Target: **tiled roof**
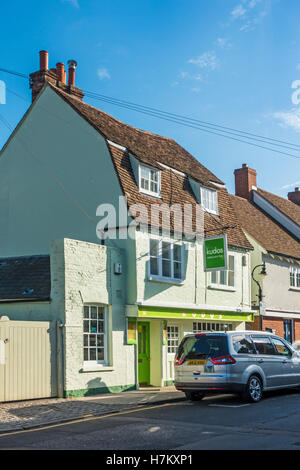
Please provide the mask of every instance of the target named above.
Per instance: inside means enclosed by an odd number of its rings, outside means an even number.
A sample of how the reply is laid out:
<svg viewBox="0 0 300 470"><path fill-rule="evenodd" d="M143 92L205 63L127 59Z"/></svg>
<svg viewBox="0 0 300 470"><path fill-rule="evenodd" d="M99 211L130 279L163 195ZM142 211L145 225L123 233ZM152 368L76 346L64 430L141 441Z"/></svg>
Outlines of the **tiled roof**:
<svg viewBox="0 0 300 470"><path fill-rule="evenodd" d="M158 161L180 171L188 174L205 185L211 181L222 184L222 181L206 168L194 157L176 142L172 139L135 128L120 121L106 113L64 92L55 86L48 84L54 90L85 118L93 127L108 139L126 148L141 161L156 167Z"/></svg>
<svg viewBox="0 0 300 470"><path fill-rule="evenodd" d="M265 199L281 212L288 217L294 222L300 226L300 206L287 199L281 197L264 190L258 188L257 193Z"/></svg>
<svg viewBox="0 0 300 470"><path fill-rule="evenodd" d="M0 300L50 300L50 294L51 285L50 274L50 257L45 255L46 256L30 256L6 258L0 258Z"/></svg>
<svg viewBox="0 0 300 470"><path fill-rule="evenodd" d="M150 216L150 204L192 204L195 209L196 201L187 177L162 166L158 162L181 172L191 177L202 184L216 188L211 182L222 184L220 180L208 170L190 154L172 139L167 138L137 129L121 122L102 111L89 105L51 85L49 85L87 121L108 140L126 149L124 150L108 143L111 155L120 183L129 205L140 203L145 205ZM205 223L206 237L226 233L230 245L249 249L253 248L248 241L238 223L226 189L218 189L219 217L206 213L204 219ZM151 197L140 193L130 163L129 152L142 162L154 167L158 167L161 171L161 199ZM195 230L195 219L192 230ZM173 220L171 216L171 230Z"/></svg>
<svg viewBox="0 0 300 470"><path fill-rule="evenodd" d="M238 217L240 223L244 230L269 252L300 259L300 244L293 236L255 205L246 199L236 196L230 195L232 203Z"/></svg>
<svg viewBox="0 0 300 470"><path fill-rule="evenodd" d="M147 213L148 219L144 218L144 223L150 223L151 204L166 204L170 206L178 203L181 207L185 204L191 204L195 209L195 198L187 178L166 168L161 167L161 199L142 194L139 190L131 166L128 152L117 148L113 145L109 145L110 152L124 193L127 198L129 208L132 204L143 204L147 209ZM218 189L218 198L219 216L210 214L206 212L204 214L205 236L213 236L226 233L230 245L252 249L252 245L248 241L238 223L228 192L224 189ZM195 214L193 211L193 225L192 230L195 230ZM171 213L171 229L173 225L173 218Z"/></svg>

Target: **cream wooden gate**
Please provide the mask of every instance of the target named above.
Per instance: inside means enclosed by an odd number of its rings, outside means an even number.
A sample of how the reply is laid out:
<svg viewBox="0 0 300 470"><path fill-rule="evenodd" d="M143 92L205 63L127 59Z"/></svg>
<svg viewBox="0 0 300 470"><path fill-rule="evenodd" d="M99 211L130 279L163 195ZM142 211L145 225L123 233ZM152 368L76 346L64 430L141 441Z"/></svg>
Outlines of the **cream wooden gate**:
<svg viewBox="0 0 300 470"><path fill-rule="evenodd" d="M55 328L52 328L50 322L29 321L11 321L5 316L0 318L0 401L8 401L50 397L57 395L56 379Z"/></svg>

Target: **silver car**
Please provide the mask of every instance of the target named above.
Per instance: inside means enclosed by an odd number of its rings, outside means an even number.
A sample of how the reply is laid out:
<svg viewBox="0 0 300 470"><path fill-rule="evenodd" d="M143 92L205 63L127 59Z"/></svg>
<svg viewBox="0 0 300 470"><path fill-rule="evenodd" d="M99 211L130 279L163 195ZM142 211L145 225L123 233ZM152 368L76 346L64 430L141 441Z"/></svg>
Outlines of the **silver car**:
<svg viewBox="0 0 300 470"><path fill-rule="evenodd" d="M300 387L300 353L289 343L272 333L260 331L230 331L226 332L205 332L186 335L179 345L175 359L175 386L177 390L183 391L189 400L201 400L206 393L237 393L248 401L257 402L262 398L263 391L291 387Z"/></svg>

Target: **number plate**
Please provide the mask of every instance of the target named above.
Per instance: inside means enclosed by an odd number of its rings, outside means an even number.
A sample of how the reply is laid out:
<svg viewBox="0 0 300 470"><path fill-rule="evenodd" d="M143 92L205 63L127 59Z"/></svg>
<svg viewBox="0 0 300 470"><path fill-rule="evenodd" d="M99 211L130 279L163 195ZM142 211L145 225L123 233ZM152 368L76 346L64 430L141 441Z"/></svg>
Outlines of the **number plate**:
<svg viewBox="0 0 300 470"><path fill-rule="evenodd" d="M189 360L188 362L187 360L187 365L206 365L207 361L205 360Z"/></svg>

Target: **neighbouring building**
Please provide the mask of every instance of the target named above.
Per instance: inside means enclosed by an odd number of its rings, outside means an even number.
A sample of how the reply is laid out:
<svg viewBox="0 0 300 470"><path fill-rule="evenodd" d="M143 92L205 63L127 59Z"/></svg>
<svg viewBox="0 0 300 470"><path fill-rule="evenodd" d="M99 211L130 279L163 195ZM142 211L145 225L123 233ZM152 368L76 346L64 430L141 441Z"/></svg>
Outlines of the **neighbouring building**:
<svg viewBox="0 0 300 470"><path fill-rule="evenodd" d="M252 294L252 306L257 309L254 323L248 327L258 329L271 330L291 342L300 339L300 207L294 203L297 199L290 196L292 194L297 194L297 190L289 195L289 200L268 192L257 187L256 176L256 171L243 164L242 168L235 170L235 182L236 196L231 195L231 200L240 224L254 249L251 253L251 270L264 263L267 275L262 278L259 274L260 268L254 271L253 276L260 284L262 291L261 317L259 317L258 287L256 282L251 278Z"/></svg>
<svg viewBox="0 0 300 470"><path fill-rule="evenodd" d="M48 281L48 296L43 311L43 319L59 322L61 341L57 355L62 357L59 383L64 395L95 393L105 389L126 389L144 384L160 386L172 383L174 376L173 364L176 348L183 335L189 332L207 330L243 329L255 319L251 305L250 276L252 245L243 231L237 218L231 198L223 182L172 139L135 128L120 121L83 101L83 92L75 86L75 61L70 61L68 85L62 63L57 64L56 69L48 69L48 53L40 51L40 71L31 74L32 104L2 150L0 162L0 217L3 229L0 234L0 256L5 264L7 258L42 255L50 258L50 277ZM228 244L228 271L204 271L203 240L187 236L197 229L196 207L201 207L203 236L209 237L226 233ZM162 212L152 225L150 215L153 204L162 211L165 206L190 207L190 212L183 216L191 222L186 234L178 233L174 212L170 218L170 232L166 235ZM11 320L26 319L37 321L41 318L40 310L23 300L19 303L4 303L0 312ZM114 210L114 225L104 230L100 223L112 206ZM131 237L126 236L129 227ZM23 289L35 289L29 285Z"/></svg>

